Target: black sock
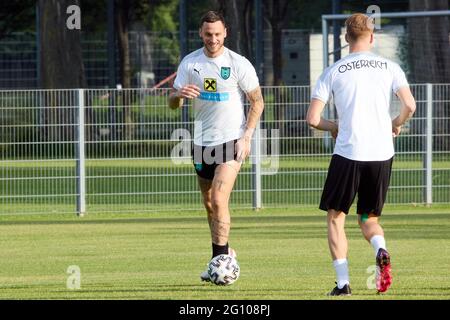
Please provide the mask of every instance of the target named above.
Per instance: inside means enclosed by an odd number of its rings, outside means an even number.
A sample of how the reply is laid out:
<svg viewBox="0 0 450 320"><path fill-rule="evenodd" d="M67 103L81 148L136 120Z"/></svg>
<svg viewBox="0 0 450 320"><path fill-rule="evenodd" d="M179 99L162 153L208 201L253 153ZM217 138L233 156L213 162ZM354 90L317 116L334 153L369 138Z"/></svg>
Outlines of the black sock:
<svg viewBox="0 0 450 320"><path fill-rule="evenodd" d="M213 258L221 254L228 254L228 242L227 244L222 246L223 245L217 245L213 243L212 244L212 252L213 250L212 256Z"/></svg>

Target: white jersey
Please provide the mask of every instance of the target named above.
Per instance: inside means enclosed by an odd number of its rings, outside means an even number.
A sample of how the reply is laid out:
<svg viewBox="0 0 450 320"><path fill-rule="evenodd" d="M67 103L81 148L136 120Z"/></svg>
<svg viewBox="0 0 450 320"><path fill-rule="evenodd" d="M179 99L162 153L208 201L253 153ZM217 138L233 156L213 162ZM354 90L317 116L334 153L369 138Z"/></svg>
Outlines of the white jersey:
<svg viewBox="0 0 450 320"><path fill-rule="evenodd" d="M201 90L200 96L194 99L193 104L195 113L194 144L202 146L215 146L233 140L238 139L243 135L245 127L244 94L257 88L259 84L255 69L249 61L244 57L226 48L220 56L212 58L206 56L202 48L189 54L181 61L173 87L178 90L189 84L197 85Z"/></svg>
<svg viewBox="0 0 450 320"><path fill-rule="evenodd" d="M392 122L389 111L392 92L396 93L400 88L408 85L405 75L399 65L389 60L375 55L369 52L355 52L338 61L325 70L317 82L311 97L327 103L332 95L338 114L339 128L334 153L352 160L365 161L382 161L390 159L394 154L392 131Z"/></svg>

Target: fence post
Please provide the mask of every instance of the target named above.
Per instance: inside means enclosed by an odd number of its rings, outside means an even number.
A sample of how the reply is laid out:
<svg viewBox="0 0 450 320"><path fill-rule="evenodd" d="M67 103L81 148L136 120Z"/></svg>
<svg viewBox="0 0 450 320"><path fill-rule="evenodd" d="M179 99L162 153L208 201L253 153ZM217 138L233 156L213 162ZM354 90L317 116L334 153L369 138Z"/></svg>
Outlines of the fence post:
<svg viewBox="0 0 450 320"><path fill-rule="evenodd" d="M82 217L86 212L86 186L85 163L85 134L84 93L84 89L78 89L78 129L77 158L76 162L77 184L77 215Z"/></svg>
<svg viewBox="0 0 450 320"><path fill-rule="evenodd" d="M253 157L252 170L252 175L253 197L253 209L258 210L262 208L262 189L261 178L262 180L261 173L261 140L260 123L259 120L255 129L254 138L252 145L252 152Z"/></svg>
<svg viewBox="0 0 450 320"><path fill-rule="evenodd" d="M425 202L428 207L432 204L432 162L433 140L433 112L432 108L433 104L433 88L431 83L426 83L427 93L427 98L426 121L426 151L424 164L425 168L425 186L426 184L425 193Z"/></svg>
<svg viewBox="0 0 450 320"><path fill-rule="evenodd" d="M323 68L322 72L327 68L329 63L328 56L328 50L329 52L328 43L328 25L327 20L323 15L322 17L322 42L323 46L322 51L322 58Z"/></svg>

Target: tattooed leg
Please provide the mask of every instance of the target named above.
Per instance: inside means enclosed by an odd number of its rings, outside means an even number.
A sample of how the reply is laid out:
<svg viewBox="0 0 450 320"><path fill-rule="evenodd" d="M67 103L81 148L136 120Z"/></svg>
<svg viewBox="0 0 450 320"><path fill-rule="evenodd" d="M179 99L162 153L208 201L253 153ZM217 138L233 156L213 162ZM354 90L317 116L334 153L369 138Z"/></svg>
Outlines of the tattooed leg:
<svg viewBox="0 0 450 320"><path fill-rule="evenodd" d="M230 229L230 219L228 215L228 220L220 220L213 218L211 220L211 238L213 243L220 245L225 245L228 241Z"/></svg>
<svg viewBox="0 0 450 320"><path fill-rule="evenodd" d="M230 222L229 203L230 195L240 168L240 163L233 160L218 166L216 170L214 179L213 179L211 191L212 217L210 226L211 230L212 242L218 245L225 245L228 241L230 229Z"/></svg>

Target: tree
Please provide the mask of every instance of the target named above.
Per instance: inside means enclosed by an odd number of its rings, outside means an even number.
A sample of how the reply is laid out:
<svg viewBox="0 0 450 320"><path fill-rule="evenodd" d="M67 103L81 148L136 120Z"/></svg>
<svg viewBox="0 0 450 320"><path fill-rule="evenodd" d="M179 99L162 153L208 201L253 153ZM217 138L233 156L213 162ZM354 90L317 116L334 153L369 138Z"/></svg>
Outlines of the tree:
<svg viewBox="0 0 450 320"><path fill-rule="evenodd" d="M227 38L226 42L228 47L232 50L252 60L253 53L252 38L252 17L253 1L249 0L218 0L219 7L218 10L223 13L227 26Z"/></svg>
<svg viewBox="0 0 450 320"><path fill-rule="evenodd" d="M12 32L21 31L34 31L35 25L34 21L35 17L35 10L36 0L11 0L2 3L0 7L0 39L3 38Z"/></svg>
<svg viewBox="0 0 450 320"><path fill-rule="evenodd" d="M130 37L129 33L135 23L140 21L148 29L152 31L175 31L177 26L174 20L174 16L177 10L178 1L174 0L115 0L115 21L117 38L118 42L120 70L120 81L123 88L130 88L132 84L133 70L130 57ZM177 49L176 46L171 45L170 49ZM169 41L173 43L173 38ZM169 54L172 52L166 52Z"/></svg>
<svg viewBox="0 0 450 320"><path fill-rule="evenodd" d="M179 4L179 0L151 0L148 11L142 20L146 22L149 30L153 32L158 32L158 36L155 40L155 44L163 51L165 56L168 57L169 62L173 65L174 70L178 64L180 55L179 40L176 34L179 23L178 14ZM168 76L171 73L165 73L164 77Z"/></svg>
<svg viewBox="0 0 450 320"><path fill-rule="evenodd" d="M82 59L79 29L69 29L66 23L69 16L66 12L67 8L72 5L79 5L79 0L39 0L40 30L39 34L41 47L40 57L41 63L41 84L44 89L67 89L82 88L86 86L84 68ZM73 123L74 115L74 110L70 108L63 108L70 105L72 99L66 98L62 98L57 94L52 94L49 92L45 92L43 104L47 107L44 110L45 123L51 125L44 127L43 135L51 141L72 140L74 136L74 130L72 126L68 125L60 125Z"/></svg>
<svg viewBox="0 0 450 320"><path fill-rule="evenodd" d="M114 9L115 16L116 33L117 35L119 56L120 70L120 79L121 85L125 88L131 88L131 66L130 61L129 38L129 31L130 25L133 19L131 15L134 12L132 7L134 0L115 0L115 11Z"/></svg>
<svg viewBox="0 0 450 320"><path fill-rule="evenodd" d="M282 71L283 67L282 52L282 31L286 23L286 17L288 8L289 0L265 0L264 3L265 14L270 24L272 33L272 53L273 57L272 60L274 76L274 81L273 85L278 86L283 85Z"/></svg>
<svg viewBox="0 0 450 320"><path fill-rule="evenodd" d="M123 88L129 88L132 86L133 68L130 57L130 31L134 23L140 21L149 28L154 31L158 28L166 28L173 31L176 27L172 17L176 6L174 0L115 0L115 22L119 55L120 71L120 82ZM123 124L124 122L123 137L126 139L131 139L135 131L135 127L132 115L132 106L134 98L130 91L124 90L120 95L119 100L123 108Z"/></svg>
<svg viewBox="0 0 450 320"><path fill-rule="evenodd" d="M271 28L272 40L272 57L273 79L273 86L283 86L283 78L282 74L283 70L282 37L282 31L285 25L288 6L288 0L264 0L264 10L266 19L268 20ZM274 117L278 124L281 135L284 135L285 123L283 120L285 119L285 105L284 101L289 98L284 92L285 91L281 88L276 91L276 101L280 102L275 106Z"/></svg>
<svg viewBox="0 0 450 320"><path fill-rule="evenodd" d="M42 87L46 89L62 88L64 89L77 88L81 88L86 86L83 61L82 60L80 36L81 30L68 28L66 23L69 16L66 12L67 8L72 5L79 5L79 0L39 0L40 28L40 37L41 51L40 55L41 61L41 65Z"/></svg>

